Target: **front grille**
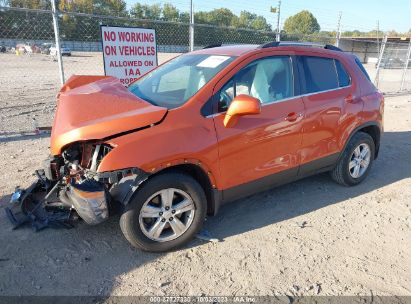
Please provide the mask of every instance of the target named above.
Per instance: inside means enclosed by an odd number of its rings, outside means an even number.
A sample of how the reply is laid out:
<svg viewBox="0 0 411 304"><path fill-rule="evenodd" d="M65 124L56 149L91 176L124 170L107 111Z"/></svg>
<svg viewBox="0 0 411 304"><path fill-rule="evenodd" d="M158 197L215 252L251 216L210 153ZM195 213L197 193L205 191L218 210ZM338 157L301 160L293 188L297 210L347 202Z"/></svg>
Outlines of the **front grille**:
<svg viewBox="0 0 411 304"><path fill-rule="evenodd" d="M100 148L100 149L98 157L98 163L100 163L103 158L110 152L111 152L112 149L113 148L108 145L104 144L102 144Z"/></svg>
<svg viewBox="0 0 411 304"><path fill-rule="evenodd" d="M97 144L94 149L92 158L91 165L90 169L96 171L98 167L103 159L112 149L113 148L106 144Z"/></svg>

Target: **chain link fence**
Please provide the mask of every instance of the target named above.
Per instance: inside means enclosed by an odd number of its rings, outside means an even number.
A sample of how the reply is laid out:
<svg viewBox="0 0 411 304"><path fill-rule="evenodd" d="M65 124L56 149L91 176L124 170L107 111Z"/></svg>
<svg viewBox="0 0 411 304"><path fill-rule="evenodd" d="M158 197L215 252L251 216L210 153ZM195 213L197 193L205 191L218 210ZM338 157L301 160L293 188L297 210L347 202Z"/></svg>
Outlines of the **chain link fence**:
<svg viewBox="0 0 411 304"><path fill-rule="evenodd" d="M0 130L12 130L31 129L33 125L51 125L54 106L54 97L60 87L59 68L54 47L55 41L52 11L4 7L0 7L0 90L1 114ZM189 23L136 19L128 17L102 16L71 12L57 12L61 47L69 50L62 59L65 80L74 74L93 75L102 75L104 72L101 48L100 25L141 27L156 29L159 63L190 50ZM371 77L384 93L397 93L401 91L411 91L410 40L383 43L376 39L342 38L337 42L343 50L357 55L364 64ZM194 24L194 49L218 43L227 44L261 44L275 40L275 33L237 28ZM319 34L310 35L281 33L281 41L305 41L336 45L336 38Z"/></svg>
<svg viewBox="0 0 411 304"><path fill-rule="evenodd" d="M389 93L404 92L411 91L411 74L409 70L411 69L411 60L410 56L411 50L411 40L408 44L404 43L396 43L390 42L385 39L382 44L380 58L375 64L376 71L375 80L376 85L384 92Z"/></svg>

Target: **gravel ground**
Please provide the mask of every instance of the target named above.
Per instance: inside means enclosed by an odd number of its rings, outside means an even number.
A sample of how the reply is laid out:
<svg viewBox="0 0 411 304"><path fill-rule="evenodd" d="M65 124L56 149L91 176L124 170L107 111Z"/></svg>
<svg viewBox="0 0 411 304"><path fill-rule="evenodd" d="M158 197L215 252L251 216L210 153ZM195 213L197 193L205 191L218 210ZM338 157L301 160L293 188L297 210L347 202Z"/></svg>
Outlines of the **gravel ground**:
<svg viewBox="0 0 411 304"><path fill-rule="evenodd" d="M207 242L197 239L181 250L163 254L146 253L132 248L122 236L116 216L94 228L78 222L75 229L48 229L35 234L29 227L12 231L4 213L0 210L0 295L267 295L394 295L411 296L411 95L386 99L385 131L379 159L375 162L370 175L364 183L354 188L345 188L333 183L326 173L271 190L224 206L218 216L207 219L205 229L220 242ZM0 209L6 205L15 186L27 186L34 178L32 174L48 153L49 137L21 136L16 130L28 129L28 118L35 112L41 124L50 123L54 108L48 99L54 89L38 88L35 94L44 92L44 98L33 101L29 98L36 85L27 82L27 92L16 96L2 87L0 92L2 133L0 137ZM3 98L6 91L8 99Z"/></svg>

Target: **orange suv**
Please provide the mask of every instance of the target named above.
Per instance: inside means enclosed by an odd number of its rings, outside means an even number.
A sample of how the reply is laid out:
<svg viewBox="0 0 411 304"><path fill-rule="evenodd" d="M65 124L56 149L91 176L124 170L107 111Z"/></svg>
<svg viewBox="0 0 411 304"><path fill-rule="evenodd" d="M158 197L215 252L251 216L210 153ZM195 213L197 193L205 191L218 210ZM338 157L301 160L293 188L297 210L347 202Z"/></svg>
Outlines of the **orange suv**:
<svg viewBox="0 0 411 304"><path fill-rule="evenodd" d="M31 197L31 202L41 203L48 212L55 207L77 213L87 224L98 224L106 219L117 210L121 211L120 225L125 237L132 245L148 251L165 251L184 244L194 237L201 227L207 214L214 215L223 203L321 172L329 171L336 182L346 186L355 186L365 179L378 155L382 130L384 99L374 86L359 60L354 56L330 45L322 46L312 44L280 43L273 42L264 45L214 46L180 56L165 63L126 88L116 78L95 76L73 76L61 89L51 137L51 154L44 171L38 171L39 181L29 189L13 194L12 202L21 202ZM36 201L33 193L42 191L45 195ZM8 209L9 217L16 219L16 215Z"/></svg>

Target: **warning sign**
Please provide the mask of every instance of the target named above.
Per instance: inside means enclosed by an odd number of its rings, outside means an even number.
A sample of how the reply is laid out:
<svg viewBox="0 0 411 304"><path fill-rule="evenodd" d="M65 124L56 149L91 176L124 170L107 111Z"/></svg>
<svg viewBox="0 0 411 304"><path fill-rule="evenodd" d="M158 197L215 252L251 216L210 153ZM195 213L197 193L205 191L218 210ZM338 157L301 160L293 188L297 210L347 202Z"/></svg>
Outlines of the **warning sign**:
<svg viewBox="0 0 411 304"><path fill-rule="evenodd" d="M119 78L121 83L127 86L140 77L157 66L157 54L155 30L151 29L127 27L123 27L101 26L102 42L104 66L105 70L105 75Z"/></svg>

